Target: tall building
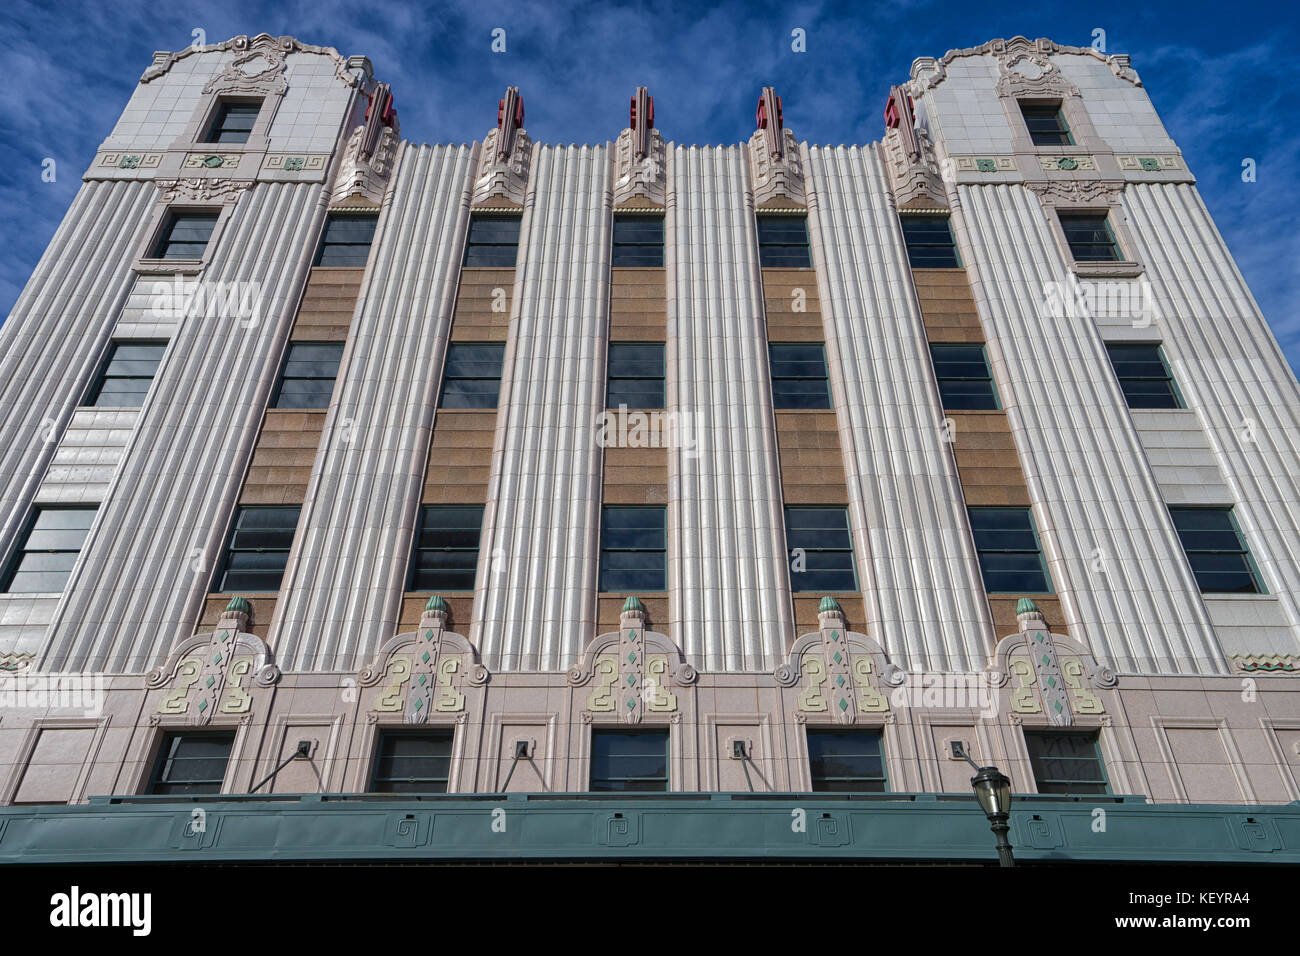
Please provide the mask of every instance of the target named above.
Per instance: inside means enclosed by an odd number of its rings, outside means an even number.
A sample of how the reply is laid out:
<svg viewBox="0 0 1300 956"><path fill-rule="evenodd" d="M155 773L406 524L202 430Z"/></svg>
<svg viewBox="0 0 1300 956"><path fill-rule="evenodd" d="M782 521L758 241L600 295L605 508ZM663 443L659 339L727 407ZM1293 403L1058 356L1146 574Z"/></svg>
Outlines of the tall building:
<svg viewBox="0 0 1300 956"><path fill-rule="evenodd" d="M522 92L508 88L481 142L432 146L402 141L393 92L362 57L263 34L154 56L0 334L0 669L0 860L286 854L490 853L445 820L476 821L493 803L421 802L403 794L489 795L530 820L510 852L559 856L607 853L842 854L915 859L988 858L994 846L971 795L971 759L1011 778L1016 852L1041 859L1299 859L1300 760L1300 389L1127 56L1018 37L919 59L888 95L880 143L819 147L798 140L799 109L763 87L750 141L720 148L671 143L672 105L631 90L628 126L603 145L545 146L527 133ZM293 828L328 805L332 828ZM1097 812L1134 825L1097 828ZM815 820L788 827L793 806Z"/></svg>

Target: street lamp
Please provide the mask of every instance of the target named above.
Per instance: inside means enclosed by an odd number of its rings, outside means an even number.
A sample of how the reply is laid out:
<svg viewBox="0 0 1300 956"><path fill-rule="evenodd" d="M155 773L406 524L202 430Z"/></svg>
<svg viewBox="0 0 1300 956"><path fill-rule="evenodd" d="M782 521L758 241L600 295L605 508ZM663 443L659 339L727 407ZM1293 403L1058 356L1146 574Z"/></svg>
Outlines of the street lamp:
<svg viewBox="0 0 1300 956"><path fill-rule="evenodd" d="M989 820L997 841L996 845L1001 867L1015 866L1012 846L1007 838L1011 796L1011 781L994 766L979 767L971 758L959 742L953 742L954 754L965 759L977 772L970 782L980 806Z"/></svg>

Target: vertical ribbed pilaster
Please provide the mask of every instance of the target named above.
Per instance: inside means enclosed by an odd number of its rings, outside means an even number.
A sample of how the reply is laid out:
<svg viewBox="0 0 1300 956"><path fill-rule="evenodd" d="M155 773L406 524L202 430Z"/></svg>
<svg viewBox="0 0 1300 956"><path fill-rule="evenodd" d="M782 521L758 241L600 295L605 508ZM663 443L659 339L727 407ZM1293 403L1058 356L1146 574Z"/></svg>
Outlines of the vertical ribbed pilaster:
<svg viewBox="0 0 1300 956"><path fill-rule="evenodd" d="M668 409L687 419L695 447L669 449L669 567L671 634L698 666L710 670L770 670L793 641L794 629L784 539L784 525L753 203L748 181L748 161L743 148L674 147L670 153L666 235L668 302Z"/></svg>
<svg viewBox="0 0 1300 956"><path fill-rule="evenodd" d="M361 292L347 350L313 470L296 549L286 574L270 639L282 666L298 669L353 669L396 630L419 504L466 231L474 150L470 147L405 147L398 163L396 179L374 241L367 281Z"/></svg>
<svg viewBox="0 0 1300 956"><path fill-rule="evenodd" d="M0 553L6 553L21 529L36 489L83 392L95 372L121 308L137 278L129 267L158 193L152 183L118 181L84 183L0 331Z"/></svg>
<svg viewBox="0 0 1300 956"><path fill-rule="evenodd" d="M1039 199L1021 185L957 186L954 220L1004 403L1069 634L1088 643L1099 660L1119 670L1164 673L1226 673L1227 665L1094 323L1044 309L1047 282L1064 283L1066 272Z"/></svg>
<svg viewBox="0 0 1300 956"><path fill-rule="evenodd" d="M1138 253L1157 297L1163 348L1188 407L1195 410L1236 504L1234 511L1266 583L1286 611L1292 630L1292 646L1260 649L1261 653L1296 653L1300 635L1300 542L1295 533L1300 496L1300 387L1194 186L1129 184L1123 196Z"/></svg>
<svg viewBox="0 0 1300 956"><path fill-rule="evenodd" d="M597 443L598 420L604 406L612 216L607 147L539 147L535 153L525 211L500 402L501 406L482 535L472 633L488 666L500 670L559 670L571 665L594 630L602 451Z"/></svg>
<svg viewBox="0 0 1300 956"><path fill-rule="evenodd" d="M943 438L943 412L931 366L926 334L913 288L900 228L877 151L871 147L807 148L809 215L835 405L839 427L860 576L868 613L867 628L902 666L926 670L981 669L996 640L965 512L954 458Z"/></svg>
<svg viewBox="0 0 1300 956"><path fill-rule="evenodd" d="M48 668L141 672L158 663L176 639L190 634L223 542L223 535L244 475L323 220L325 195L320 184L257 184L241 196L201 278L207 283L258 282L262 305L260 318L252 322L225 313L184 316L141 410L140 420L54 619L39 664Z"/></svg>

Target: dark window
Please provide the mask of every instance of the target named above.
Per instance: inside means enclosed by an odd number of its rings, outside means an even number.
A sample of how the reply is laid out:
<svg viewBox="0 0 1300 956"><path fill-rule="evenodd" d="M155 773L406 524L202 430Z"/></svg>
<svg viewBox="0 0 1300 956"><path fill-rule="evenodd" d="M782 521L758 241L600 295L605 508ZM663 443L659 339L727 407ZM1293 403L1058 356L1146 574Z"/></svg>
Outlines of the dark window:
<svg viewBox="0 0 1300 956"><path fill-rule="evenodd" d="M271 404L272 408L307 409L328 408L343 353L343 343L292 342L290 346L276 394Z"/></svg>
<svg viewBox="0 0 1300 956"><path fill-rule="evenodd" d="M786 507L785 512L787 543L790 559L792 591L849 592L858 590L846 508Z"/></svg>
<svg viewBox="0 0 1300 956"><path fill-rule="evenodd" d="M661 409L665 407L665 352L663 343L610 343L609 350L606 407L617 409L621 404L631 409Z"/></svg>
<svg viewBox="0 0 1300 956"><path fill-rule="evenodd" d="M247 142L254 126L261 108L261 102L223 101L219 106L207 133L201 142L215 144L241 144Z"/></svg>
<svg viewBox="0 0 1300 956"><path fill-rule="evenodd" d="M812 781L812 791L817 792L883 792L887 789L881 742L881 733L877 732L825 730L809 729L807 735Z"/></svg>
<svg viewBox="0 0 1300 956"><path fill-rule="evenodd" d="M484 508L480 506L426 506L421 509L420 524L415 539L408 590L415 591L470 591L474 589Z"/></svg>
<svg viewBox="0 0 1300 956"><path fill-rule="evenodd" d="M599 591L632 593L666 591L666 513L663 507L611 507L602 508Z"/></svg>
<svg viewBox="0 0 1300 956"><path fill-rule="evenodd" d="M664 216L616 215L613 224L613 250L612 265L616 267L662 267L664 263Z"/></svg>
<svg viewBox="0 0 1300 956"><path fill-rule="evenodd" d="M1263 593L1263 588L1247 546L1230 508L1214 507L1170 507L1170 513L1198 586L1203 593Z"/></svg>
<svg viewBox="0 0 1300 956"><path fill-rule="evenodd" d="M986 591L990 593L1051 593L1051 588L1031 513L1029 508L1006 508L970 507L969 515Z"/></svg>
<svg viewBox="0 0 1300 956"><path fill-rule="evenodd" d="M476 216L471 219L464 264L468 267L516 267L521 221L521 216L508 215L504 216Z"/></svg>
<svg viewBox="0 0 1300 956"><path fill-rule="evenodd" d="M367 262L377 222L377 215L331 215L327 220L320 248L315 261L315 266L330 267L364 267Z"/></svg>
<svg viewBox="0 0 1300 956"><path fill-rule="evenodd" d="M148 788L148 794L177 795L220 794L234 740L234 733L185 733L166 734L163 738Z"/></svg>
<svg viewBox="0 0 1300 956"><path fill-rule="evenodd" d="M130 342L114 342L109 357L85 404L92 406L119 407L140 407L143 403L167 346L166 342Z"/></svg>
<svg viewBox="0 0 1300 956"><path fill-rule="evenodd" d="M905 215L900 218L910 265L914 268L954 268L960 266L949 218L945 216L927 216Z"/></svg>
<svg viewBox="0 0 1300 956"><path fill-rule="evenodd" d="M219 217L217 212L186 212L174 211L169 214L169 219L152 251L152 258L169 259L201 260Z"/></svg>
<svg viewBox="0 0 1300 956"><path fill-rule="evenodd" d="M1108 343L1106 348L1129 408L1139 409L1185 408L1159 344L1120 344Z"/></svg>
<svg viewBox="0 0 1300 956"><path fill-rule="evenodd" d="M1068 733L1025 730L1025 739L1038 792L1044 794L1104 794L1110 792L1095 733Z"/></svg>
<svg viewBox="0 0 1300 956"><path fill-rule="evenodd" d="M769 343L774 409L827 409L832 408L824 346L817 344Z"/></svg>
<svg viewBox="0 0 1300 956"><path fill-rule="evenodd" d="M371 781L370 792L421 793L445 793L447 789L453 737L453 732L419 733L395 731L380 733L375 764Z"/></svg>
<svg viewBox="0 0 1300 956"><path fill-rule="evenodd" d="M759 215L757 219L760 260L761 267L791 268L811 266L807 226L805 216L777 216Z"/></svg>
<svg viewBox="0 0 1300 956"><path fill-rule="evenodd" d="M300 506L241 506L238 511L215 592L273 592L279 590L293 540L300 511Z"/></svg>
<svg viewBox="0 0 1300 956"><path fill-rule="evenodd" d="M1033 145L1045 146L1073 145L1073 140L1065 123L1060 106L1056 104L1037 104L1021 102L1020 107Z"/></svg>
<svg viewBox="0 0 1300 956"><path fill-rule="evenodd" d="M647 792L666 792L668 788L668 732L664 730L644 730L630 731L594 729L592 733L592 750L590 790L594 792L622 791Z"/></svg>
<svg viewBox="0 0 1300 956"><path fill-rule="evenodd" d="M448 347L439 408L497 408L505 346L498 343L470 344L452 343Z"/></svg>
<svg viewBox="0 0 1300 956"><path fill-rule="evenodd" d="M74 567L96 513L96 507L84 508L42 508L37 510L27 530L24 542L14 558L3 590L9 593L62 593Z"/></svg>
<svg viewBox="0 0 1300 956"><path fill-rule="evenodd" d="M999 407L984 346L979 344L930 344L931 354L944 408L956 410L995 410Z"/></svg>
<svg viewBox="0 0 1300 956"><path fill-rule="evenodd" d="M1059 218L1074 261L1081 262L1120 261L1120 256L1105 213L1060 213Z"/></svg>

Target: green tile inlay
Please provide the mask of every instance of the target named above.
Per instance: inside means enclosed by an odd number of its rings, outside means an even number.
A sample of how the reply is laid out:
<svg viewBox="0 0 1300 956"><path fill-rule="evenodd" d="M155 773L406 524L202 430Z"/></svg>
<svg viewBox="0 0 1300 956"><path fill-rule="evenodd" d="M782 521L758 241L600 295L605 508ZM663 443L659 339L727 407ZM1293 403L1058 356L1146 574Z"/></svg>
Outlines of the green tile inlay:
<svg viewBox="0 0 1300 956"><path fill-rule="evenodd" d="M842 663L843 659L841 654L837 651L833 656L833 660L837 665Z"/></svg>
<svg viewBox="0 0 1300 956"><path fill-rule="evenodd" d="M1054 702L1054 709L1059 713L1062 711L1063 707L1062 703L1058 700Z"/></svg>
<svg viewBox="0 0 1300 956"><path fill-rule="evenodd" d="M205 699L199 702L198 709L201 713L206 710L209 702Z"/></svg>
<svg viewBox="0 0 1300 956"><path fill-rule="evenodd" d="M430 653L427 651L425 651L422 656L422 662L426 664L430 661L431 657Z"/></svg>
<svg viewBox="0 0 1300 956"><path fill-rule="evenodd" d="M635 709L637 702L636 698L630 698L627 705L629 709Z"/></svg>
<svg viewBox="0 0 1300 956"><path fill-rule="evenodd" d="M841 697L839 701L839 706L842 711L846 711L848 706L848 702L846 698Z"/></svg>
<svg viewBox="0 0 1300 956"><path fill-rule="evenodd" d="M210 689L214 685L215 681L215 677L210 675L207 679L205 686Z"/></svg>

